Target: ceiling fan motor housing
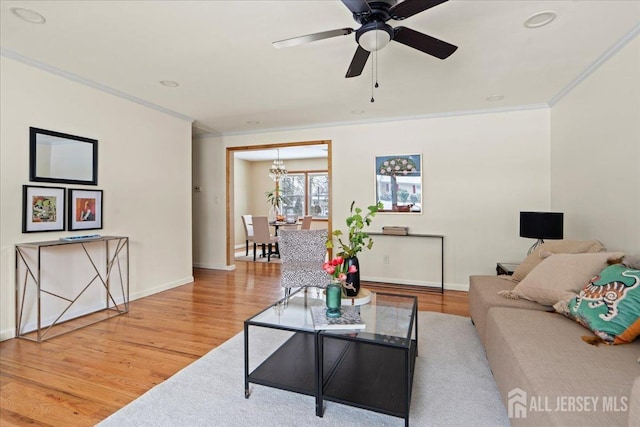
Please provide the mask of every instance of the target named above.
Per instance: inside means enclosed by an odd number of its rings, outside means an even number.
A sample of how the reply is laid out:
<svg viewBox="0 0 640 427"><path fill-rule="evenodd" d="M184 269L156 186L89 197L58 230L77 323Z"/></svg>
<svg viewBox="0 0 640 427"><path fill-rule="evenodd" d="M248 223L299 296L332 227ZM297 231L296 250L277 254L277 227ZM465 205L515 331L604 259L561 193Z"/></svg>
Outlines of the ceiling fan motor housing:
<svg viewBox="0 0 640 427"><path fill-rule="evenodd" d="M397 2L397 0L384 0L378 1L368 2L369 8L370 9L363 12L354 12L353 17L355 21L363 25L370 22L377 21L386 22L392 17L389 11Z"/></svg>

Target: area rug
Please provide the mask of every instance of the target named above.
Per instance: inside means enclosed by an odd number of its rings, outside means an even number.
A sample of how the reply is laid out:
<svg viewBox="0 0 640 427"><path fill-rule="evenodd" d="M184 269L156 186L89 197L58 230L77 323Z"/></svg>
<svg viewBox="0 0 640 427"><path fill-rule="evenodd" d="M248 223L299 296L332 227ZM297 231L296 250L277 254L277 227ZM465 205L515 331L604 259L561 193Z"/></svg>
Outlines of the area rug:
<svg viewBox="0 0 640 427"><path fill-rule="evenodd" d="M245 251L235 253L234 257L235 261L249 262L253 262L253 255L252 251L249 252L249 256L245 256ZM280 258L276 256L272 256L269 261L267 257L259 257L257 253L255 262L262 263L268 263L266 262L274 263L278 264L281 263Z"/></svg>
<svg viewBox="0 0 640 427"><path fill-rule="evenodd" d="M302 426L403 426L403 419L326 401L324 418L315 417L314 397L252 384L250 398L244 398L244 360L243 337L240 333L98 424L103 427L116 426ZM509 421L477 334L469 318L432 312L419 312L419 354L416 364L410 414L410 426L510 426ZM251 327L251 350L253 354L267 354L274 346L273 334L282 332ZM258 360L251 359L249 364L254 367Z"/></svg>

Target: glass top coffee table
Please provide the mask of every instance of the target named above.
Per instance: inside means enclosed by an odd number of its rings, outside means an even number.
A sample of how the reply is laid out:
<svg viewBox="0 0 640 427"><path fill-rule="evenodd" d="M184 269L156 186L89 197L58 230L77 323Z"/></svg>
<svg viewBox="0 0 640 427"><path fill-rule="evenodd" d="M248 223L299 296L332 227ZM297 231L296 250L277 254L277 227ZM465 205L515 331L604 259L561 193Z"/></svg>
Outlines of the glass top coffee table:
<svg viewBox="0 0 640 427"><path fill-rule="evenodd" d="M294 293L287 299L280 300L244 322L245 372L245 398L250 396L249 383L258 384L313 396L316 402L316 415L322 417L324 410L323 401L327 400L403 418L408 427L412 384L417 348L417 297L379 293L374 293L370 303L355 307L366 324L365 330L337 329L315 330L311 315L311 306L324 307L324 297L316 298L316 290L302 290ZM256 357L250 350L250 327L283 331L278 336L278 341L250 367L250 356Z"/></svg>

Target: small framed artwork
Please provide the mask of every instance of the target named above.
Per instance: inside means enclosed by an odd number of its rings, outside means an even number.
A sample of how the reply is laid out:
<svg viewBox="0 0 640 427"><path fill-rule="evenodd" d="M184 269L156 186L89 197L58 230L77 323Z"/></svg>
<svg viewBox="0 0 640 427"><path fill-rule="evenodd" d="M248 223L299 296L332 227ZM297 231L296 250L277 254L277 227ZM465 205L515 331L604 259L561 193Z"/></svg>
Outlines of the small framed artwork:
<svg viewBox="0 0 640 427"><path fill-rule="evenodd" d="M388 155L375 157L376 185L376 203L383 202L383 208L378 212L409 213L420 213L424 210L422 190L422 158L420 154L412 154L408 155Z"/></svg>
<svg viewBox="0 0 640 427"><path fill-rule="evenodd" d="M69 230L82 230L101 229L103 222L103 194L102 190L69 189L69 205L68 214Z"/></svg>
<svg viewBox="0 0 640 427"><path fill-rule="evenodd" d="M22 233L56 231L64 231L65 227L65 219L64 215L65 207L65 189L60 187L48 187L23 185L23 224Z"/></svg>

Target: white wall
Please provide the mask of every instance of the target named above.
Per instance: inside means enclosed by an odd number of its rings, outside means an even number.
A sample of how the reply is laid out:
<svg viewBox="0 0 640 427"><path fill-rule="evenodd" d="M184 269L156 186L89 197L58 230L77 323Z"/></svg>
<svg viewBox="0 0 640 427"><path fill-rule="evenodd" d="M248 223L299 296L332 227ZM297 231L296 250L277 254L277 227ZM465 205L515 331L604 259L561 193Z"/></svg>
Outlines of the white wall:
<svg viewBox="0 0 640 427"><path fill-rule="evenodd" d="M552 187L552 209L565 212L565 235L587 239L595 238L603 242L608 248L640 254L640 77L640 37L636 37L557 103L551 109L552 161L551 177Z"/></svg>
<svg viewBox="0 0 640 427"><path fill-rule="evenodd" d="M251 211L252 197L250 197L252 189L251 173L253 162L239 159L234 159L234 180L237 190L234 195L234 210L235 214L233 220L235 234L235 245L245 247L246 239L246 235L240 215L256 215Z"/></svg>
<svg viewBox="0 0 640 427"><path fill-rule="evenodd" d="M0 61L0 252L0 336L4 339L14 335L14 244L22 242L53 240L73 233L59 232L21 234L22 185L28 184L29 127L33 126L93 138L99 141L99 160L98 187L70 186L74 188L102 189L104 193L103 229L94 232L105 235L124 235L130 237L130 293L134 299L192 281L191 173L191 125L185 121L3 57ZM70 266L60 263L58 272L64 274Z"/></svg>
<svg viewBox="0 0 640 427"><path fill-rule="evenodd" d="M520 261L533 241L518 238L518 214L520 210L545 210L550 208L550 148L549 109L524 111L318 128L248 135L241 135L195 140L193 157L201 159L194 167L194 177L205 182L219 182L220 186L204 192L194 208L211 217L224 218L224 147L316 140L332 140L333 202L332 210L334 229L342 226L352 200L362 207L374 203L375 194L374 159L375 155L418 153L423 155L424 213L419 215L397 214L380 214L375 218L371 231L380 230L383 225L407 225L413 233L445 234L445 280L449 288L467 289L470 274L495 274L496 261ZM200 264L218 268L227 268L224 239L200 239L196 236L226 235L224 221L209 221L204 219L195 224L194 257ZM419 280L426 274L439 270L439 257L423 256L413 265L413 271L394 271L393 264L374 275L379 279L387 278L391 281L403 274L408 274L406 281ZM385 251L391 252L408 242L395 239L383 244L384 238L376 239L376 246L391 245ZM371 269L377 261L372 260L363 265L362 271L364 279L374 277ZM417 246L413 253L420 253L421 248ZM219 203L210 202L220 197Z"/></svg>

